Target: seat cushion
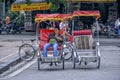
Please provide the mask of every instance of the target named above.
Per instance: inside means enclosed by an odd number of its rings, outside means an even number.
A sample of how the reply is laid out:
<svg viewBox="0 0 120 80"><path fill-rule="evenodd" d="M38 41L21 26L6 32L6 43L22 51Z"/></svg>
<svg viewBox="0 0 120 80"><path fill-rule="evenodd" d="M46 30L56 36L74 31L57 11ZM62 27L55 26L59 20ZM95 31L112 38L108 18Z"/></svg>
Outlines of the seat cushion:
<svg viewBox="0 0 120 80"><path fill-rule="evenodd" d="M92 31L90 30L76 30L78 31L73 31L72 34L75 35L92 35Z"/></svg>
<svg viewBox="0 0 120 80"><path fill-rule="evenodd" d="M92 49L92 41L93 43L92 39L93 40L91 35L82 35L78 36L74 36L74 41L77 49Z"/></svg>

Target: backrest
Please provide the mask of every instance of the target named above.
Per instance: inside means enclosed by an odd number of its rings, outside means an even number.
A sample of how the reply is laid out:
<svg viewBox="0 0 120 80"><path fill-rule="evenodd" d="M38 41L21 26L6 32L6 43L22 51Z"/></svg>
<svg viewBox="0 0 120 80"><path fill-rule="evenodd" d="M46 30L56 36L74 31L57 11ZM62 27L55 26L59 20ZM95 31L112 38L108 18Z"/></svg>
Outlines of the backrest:
<svg viewBox="0 0 120 80"><path fill-rule="evenodd" d="M54 30L43 29L41 30L40 31L40 40L44 41L48 41L48 37L50 33L54 32Z"/></svg>
<svg viewBox="0 0 120 80"><path fill-rule="evenodd" d="M92 49L92 41L93 43L92 35L92 31L90 30L77 30L79 31L74 31L72 32L73 36L73 40L75 43L76 47L78 50L83 49Z"/></svg>

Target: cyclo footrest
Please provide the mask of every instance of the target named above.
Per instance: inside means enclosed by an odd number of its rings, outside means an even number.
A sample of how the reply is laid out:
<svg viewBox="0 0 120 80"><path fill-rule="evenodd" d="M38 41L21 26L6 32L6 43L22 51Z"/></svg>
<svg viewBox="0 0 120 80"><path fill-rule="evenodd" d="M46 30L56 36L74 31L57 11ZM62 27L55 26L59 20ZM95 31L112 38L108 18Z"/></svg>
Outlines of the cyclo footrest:
<svg viewBox="0 0 120 80"><path fill-rule="evenodd" d="M56 62L60 61L60 57L43 57L42 60L42 62Z"/></svg>

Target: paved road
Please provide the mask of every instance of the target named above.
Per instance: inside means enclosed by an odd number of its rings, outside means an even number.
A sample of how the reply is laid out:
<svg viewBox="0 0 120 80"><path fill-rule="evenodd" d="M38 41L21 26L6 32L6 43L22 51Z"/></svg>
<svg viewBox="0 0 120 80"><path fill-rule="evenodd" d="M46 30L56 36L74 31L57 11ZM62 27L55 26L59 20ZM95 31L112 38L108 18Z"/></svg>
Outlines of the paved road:
<svg viewBox="0 0 120 80"><path fill-rule="evenodd" d="M101 51L101 65L100 69L96 69L94 64L93 63L89 64L86 66L82 64L82 66L77 65L77 67L74 71L74 69L72 69L72 63L70 62L66 62L65 66L65 70L63 70L61 69L61 65L51 67L47 64L42 65L41 69L43 69L39 71L38 72L37 67L36 61L33 61L29 63L24 66L24 69L22 68L18 71L14 72L16 73L11 74L8 76L6 77L10 79L4 79L7 80L34 80L32 79L37 80L120 80L120 62L119 64L120 58L120 48L119 48L115 46L102 46L100 47ZM23 70L21 73L19 73L21 69L22 70ZM28 69L24 70L26 68ZM17 74L18 72L19 74ZM17 76L14 76L15 75ZM15 77L12 77L13 76ZM9 78L10 77L12 78Z"/></svg>
<svg viewBox="0 0 120 80"><path fill-rule="evenodd" d="M55 66L50 67L48 64L43 64L40 71L37 70L37 65L36 60L34 60L28 63L24 63L27 64L22 67L20 67L15 70L8 75L2 78L0 78L0 80L4 79L5 80L49 80L47 79L52 80L120 80L120 62L119 64L120 58L120 47L116 47L116 46L119 42L119 39L110 39L102 38L101 40L100 38L101 47L100 45L101 55L101 65L100 69L96 69L96 65L92 63L91 63L86 66L83 63L80 67L78 64L76 70L72 69L72 63L70 62L66 62L65 65L65 70L62 70L62 67L60 63L57 67ZM21 37L22 38L18 37L19 39L23 38L26 39L34 37L32 36L33 37L30 36L27 38L28 35L24 37L20 35ZM15 40L17 38L15 37L14 37ZM12 38L9 39L13 40L13 38Z"/></svg>

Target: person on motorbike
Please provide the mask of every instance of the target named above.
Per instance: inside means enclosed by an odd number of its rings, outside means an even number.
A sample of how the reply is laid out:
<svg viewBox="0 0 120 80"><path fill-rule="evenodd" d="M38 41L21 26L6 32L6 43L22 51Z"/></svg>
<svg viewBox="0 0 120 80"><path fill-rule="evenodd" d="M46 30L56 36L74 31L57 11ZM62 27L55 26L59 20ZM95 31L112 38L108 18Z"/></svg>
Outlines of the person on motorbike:
<svg viewBox="0 0 120 80"><path fill-rule="evenodd" d="M49 43L45 44L43 51L43 56L46 57L47 57L47 51L49 47L52 47L53 49L53 54L54 52L53 57L57 57L58 55L58 50L57 50L59 45L61 45L63 40L63 36L59 33L59 29L60 28L56 27L54 28L54 32L49 35Z"/></svg>
<svg viewBox="0 0 120 80"><path fill-rule="evenodd" d="M120 28L120 18L118 18L115 22L115 27L114 27L120 36L119 30Z"/></svg>

